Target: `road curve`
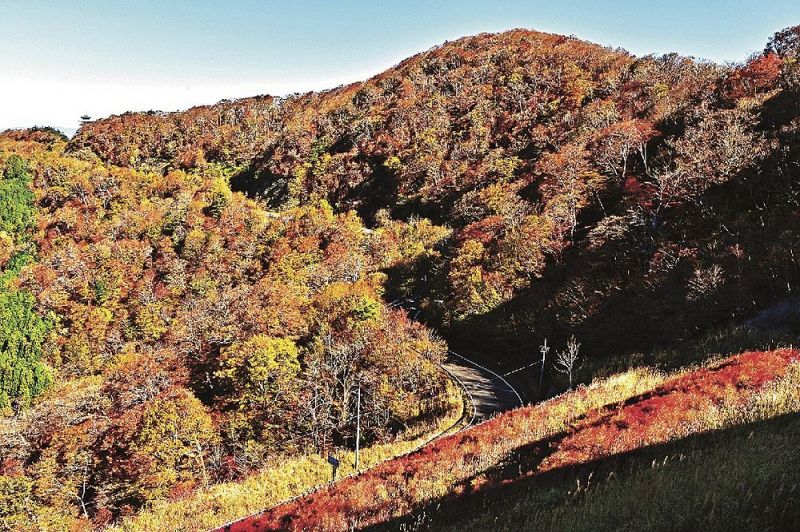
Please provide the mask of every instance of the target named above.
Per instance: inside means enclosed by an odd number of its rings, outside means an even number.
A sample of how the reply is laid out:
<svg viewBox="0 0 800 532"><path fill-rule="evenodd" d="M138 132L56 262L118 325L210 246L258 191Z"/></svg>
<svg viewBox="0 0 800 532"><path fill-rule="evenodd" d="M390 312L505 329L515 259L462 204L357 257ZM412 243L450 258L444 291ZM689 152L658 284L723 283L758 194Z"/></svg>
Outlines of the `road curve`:
<svg viewBox="0 0 800 532"><path fill-rule="evenodd" d="M517 391L500 375L458 354L450 351L447 360L440 365L465 391L470 406L465 405L465 417L470 416L460 430L462 430L486 420L504 411L523 406L523 401ZM231 532L235 530L259 530L257 517L261 514L257 513L226 524L214 529L214 532ZM445 434L450 433L449 428L420 447L423 447Z"/></svg>
<svg viewBox="0 0 800 532"><path fill-rule="evenodd" d="M448 359L442 365L445 370L458 380L466 390L473 407L472 419L467 426L479 423L504 411L522 406L523 402L516 390L500 375L454 352L450 352Z"/></svg>

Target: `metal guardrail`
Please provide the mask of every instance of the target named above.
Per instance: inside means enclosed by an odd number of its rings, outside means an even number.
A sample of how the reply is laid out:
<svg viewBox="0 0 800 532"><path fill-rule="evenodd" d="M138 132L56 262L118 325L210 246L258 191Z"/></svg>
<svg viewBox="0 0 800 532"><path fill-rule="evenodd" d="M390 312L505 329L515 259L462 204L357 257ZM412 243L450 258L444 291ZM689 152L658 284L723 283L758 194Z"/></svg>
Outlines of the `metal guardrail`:
<svg viewBox="0 0 800 532"><path fill-rule="evenodd" d="M461 355L452 351L449 351L450 354L455 356L476 367L492 374L498 379L502 381L514 394L519 402L519 406L524 406L524 402L519 394L513 386L502 376L488 368L485 367Z"/></svg>

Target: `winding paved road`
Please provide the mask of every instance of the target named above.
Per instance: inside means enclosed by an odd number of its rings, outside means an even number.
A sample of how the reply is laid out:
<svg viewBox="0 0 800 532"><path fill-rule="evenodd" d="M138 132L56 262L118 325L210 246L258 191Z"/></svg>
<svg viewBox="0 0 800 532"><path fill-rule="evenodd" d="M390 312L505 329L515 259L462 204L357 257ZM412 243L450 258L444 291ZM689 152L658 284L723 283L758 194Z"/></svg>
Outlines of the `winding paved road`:
<svg viewBox="0 0 800 532"><path fill-rule="evenodd" d="M466 390L473 407L474 416L467 426L479 423L501 412L522 406L523 402L516 390L500 375L458 354L451 352L447 361L443 364L443 368L453 377L459 381Z"/></svg>

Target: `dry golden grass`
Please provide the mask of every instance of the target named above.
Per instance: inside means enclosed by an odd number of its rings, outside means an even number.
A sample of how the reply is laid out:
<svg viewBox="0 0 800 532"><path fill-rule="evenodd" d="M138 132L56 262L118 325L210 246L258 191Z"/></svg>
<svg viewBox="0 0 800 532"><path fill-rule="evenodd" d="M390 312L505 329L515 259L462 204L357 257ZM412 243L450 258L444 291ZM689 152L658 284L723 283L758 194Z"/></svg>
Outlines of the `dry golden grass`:
<svg viewBox="0 0 800 532"><path fill-rule="evenodd" d="M541 404L508 412L479 426L440 440L411 455L385 463L355 478L335 484L311 495L281 505L237 525L234 530L287 528L294 529L340 530L374 525L408 523L421 513L443 504L447 510L440 519L465 517L461 504L475 503L483 512L497 501L487 499L505 486L513 486L528 479L552 478L554 473L570 475L571 468L591 467L612 457L665 445L690 435L706 433L728 419L735 421L747 404L770 383L782 378L800 355L799 351L785 349L766 352L747 352L715 362L707 366L671 375L666 381L664 375L646 370L636 370L598 382ZM781 401L776 400L763 407L767 411L777 405L793 403L791 398Z"/></svg>
<svg viewBox="0 0 800 532"><path fill-rule="evenodd" d="M416 506L450 494L461 482L501 462L520 445L560 432L580 416L608 403L623 400L652 388L664 381L666 375L646 369L635 369L569 392L536 406L514 410L471 429L442 439L409 456L384 463L354 479L336 483L332 489L315 493L314 509L308 508L319 520L312 523L293 523L293 528L309 527L324 530L338 530L381 521L406 514ZM305 506L308 502L304 499L280 506L280 511L292 513L297 505ZM238 528L244 530L250 527L250 523L241 523ZM269 511L264 517L268 519L276 517ZM361 516L367 515L369 519L361 522ZM265 524L267 528L275 526L272 522Z"/></svg>
<svg viewBox="0 0 800 532"><path fill-rule="evenodd" d="M242 481L220 484L199 491L182 500L156 502L136 515L126 519L112 530L131 531L194 530L209 529L257 512L330 482L331 469L324 456L311 455L277 460L272 465ZM664 374L646 369L635 369L592 384L549 401L545 424L532 424L514 440L522 441L563 430L569 421L582 414L610 402L621 400L656 386L666 378ZM445 428L450 427L461 415L460 408L443 420L435 430L410 440L375 446L361 451L362 469L367 469L390 458L404 454L416 449ZM452 484L448 479L432 479L421 490L429 492L429 496L445 494ZM488 467L504 456L510 442L506 441L496 452L483 455L481 462L474 464L478 470ZM339 478L353 473L354 457L352 451L342 451L337 454L341 461Z"/></svg>
<svg viewBox="0 0 800 532"><path fill-rule="evenodd" d="M515 450L529 442L541 440L569 429L578 418L605 405L616 403L641 394L692 370L685 369L668 375L644 367L615 375L562 395L528 410L530 415L520 410L517 415L505 416L491 422L490 438L482 437L472 453L461 445L466 458L404 482L406 492L417 504L435 501L448 495L466 479L473 478L480 483L481 473L509 460ZM241 482L218 485L196 493L183 500L158 503L122 523L117 529L134 531L147 530L194 530L211 528L275 505L329 481L330 467L322 456L309 456L284 460ZM798 411L800 403L800 366L793 364L787 375L762 387L745 401L721 401L697 411L689 424L682 426L669 437L674 441L688 436L740 426ZM431 436L425 435L414 440L378 446L362 451L364 469L417 448ZM378 485L362 482L365 486L364 500L384 500L395 509L389 513L398 516L408 511L393 492L391 481ZM506 510L510 520L505 521L507 526L521 518L516 507L534 511L523 499L514 501L515 507ZM564 525L569 522L556 505L543 520ZM342 452L342 476L352 473L352 452ZM578 495L583 498L591 491L584 488L575 492L573 488L562 496L572 504ZM469 520L469 527L478 529L489 526L482 516ZM531 496L537 513L541 510L540 494ZM602 506L603 519L614 514L613 509ZM676 481L664 479L664 489L669 489ZM443 426L459 417L455 414ZM663 474L670 475L672 470L667 468Z"/></svg>

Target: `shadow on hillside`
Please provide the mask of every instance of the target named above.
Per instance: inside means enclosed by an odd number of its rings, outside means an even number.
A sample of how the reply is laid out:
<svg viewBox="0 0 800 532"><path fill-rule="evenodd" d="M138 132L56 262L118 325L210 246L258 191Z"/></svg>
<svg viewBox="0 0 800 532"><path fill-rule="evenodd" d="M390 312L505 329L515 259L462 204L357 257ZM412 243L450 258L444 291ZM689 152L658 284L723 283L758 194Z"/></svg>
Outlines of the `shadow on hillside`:
<svg viewBox="0 0 800 532"><path fill-rule="evenodd" d="M749 442L758 440L762 448L771 436L789 431L800 436L800 414L788 414L767 420L726 429L693 435L677 441L647 447L598 460L558 469L540 474L533 474L546 442L538 442L516 449L506 462L486 472L479 487L475 488L471 480L462 483L455 492L461 491L461 495L447 497L415 509L411 514L386 523L367 528L367 530L411 530L452 529L475 518L483 516L497 517L529 499L537 503L536 511L546 511L575 503L575 486L587 486L594 478L593 485L603 485L605 478L609 482L624 483L627 477L654 467L669 468L679 466L686 456L705 461L715 447L739 443L750 446ZM759 524L786 530L800 530L800 507L797 503L797 495L790 492L782 497L784 507L782 512L767 513L767 508L759 508L765 513L755 518ZM800 479L800 471L791 467L786 473L791 477L780 479L764 479L763 485L746 485L747 490L756 494L747 501L758 506L758 497L773 493L768 483L773 481L791 485ZM708 492L678 494L687 498L702 499L717 495L718 486L708 486ZM647 512L650 501L642 500L637 512ZM722 520L731 518L720 516Z"/></svg>
<svg viewBox="0 0 800 532"><path fill-rule="evenodd" d="M657 213L643 210L638 224L628 224L622 238L591 242L592 238L581 228L574 243L557 262L549 263L543 277L532 282L532 286L488 313L454 326L445 334L453 347L502 374L538 360L538 347L546 337L554 351L561 348L570 335L578 336L587 355L600 360L629 353L646 353L699 339L711 329L737 326L758 311L786 297L800 280L800 273L791 241L800 228L797 207L798 178L795 161L800 153L800 139L796 128L786 126L798 117L800 105L797 92L783 91L765 102L758 130L768 137L779 137L782 148L769 150L753 167L743 169L724 183L710 187L694 201L687 201ZM712 263L721 267L725 277L722 287L700 297L692 296L688 285L697 267L691 260L679 258L661 277L653 277L655 258L668 249L690 252L702 250L700 267ZM540 397L549 396L548 390L534 390L539 372L532 371L511 377L512 384ZM630 206L609 199L605 201L609 214L623 215ZM653 159L658 159L657 146L653 146ZM681 116L675 116L675 124L683 124ZM594 223L592 216L580 223ZM689 357L678 365L696 360ZM554 373L545 376L558 379Z"/></svg>
<svg viewBox="0 0 800 532"><path fill-rule="evenodd" d="M262 201L270 209L279 209L289 198L289 177L275 174L269 171L267 163L273 155L274 148L270 148L263 154L252 161L248 166L229 178L232 191L243 193L250 198Z"/></svg>

